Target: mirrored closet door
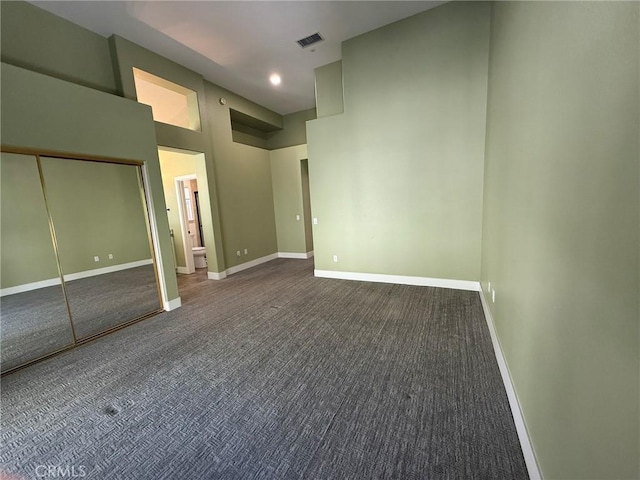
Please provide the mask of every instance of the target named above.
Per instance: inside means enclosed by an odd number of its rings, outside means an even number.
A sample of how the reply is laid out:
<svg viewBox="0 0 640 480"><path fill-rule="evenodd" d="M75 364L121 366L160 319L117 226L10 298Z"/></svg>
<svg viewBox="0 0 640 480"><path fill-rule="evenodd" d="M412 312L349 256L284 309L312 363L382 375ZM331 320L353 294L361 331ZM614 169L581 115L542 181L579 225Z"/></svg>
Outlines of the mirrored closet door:
<svg viewBox="0 0 640 480"><path fill-rule="evenodd" d="M28 362L73 345L75 340L69 317L59 272L36 156L2 153L0 159L1 183L0 187L1 219L0 281L1 285L0 310L1 340L1 361L2 371L6 371Z"/></svg>
<svg viewBox="0 0 640 480"><path fill-rule="evenodd" d="M148 227L137 166L111 163L82 161L59 158L41 157L42 168L50 214L55 228L60 263L73 324L78 339L83 339L100 333L160 308L156 276L150 245Z"/></svg>
<svg viewBox="0 0 640 480"><path fill-rule="evenodd" d="M33 156L2 153L1 161L2 195L2 261L1 267L2 296L0 300L2 355L2 373L61 350L161 310L157 273L155 266L140 167L136 165L45 156Z"/></svg>

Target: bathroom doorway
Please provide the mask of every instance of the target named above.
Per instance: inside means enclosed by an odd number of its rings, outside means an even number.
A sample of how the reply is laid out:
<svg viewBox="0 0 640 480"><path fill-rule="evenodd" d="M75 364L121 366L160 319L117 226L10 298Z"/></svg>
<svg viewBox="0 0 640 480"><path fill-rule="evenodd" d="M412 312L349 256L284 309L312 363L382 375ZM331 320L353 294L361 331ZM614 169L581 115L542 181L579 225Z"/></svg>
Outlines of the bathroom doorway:
<svg viewBox="0 0 640 480"><path fill-rule="evenodd" d="M206 280L208 273L208 257L215 260L215 246L209 192L204 154L166 147L159 147L159 157L169 224L174 250L174 257L177 273L189 275L200 272Z"/></svg>
<svg viewBox="0 0 640 480"><path fill-rule="evenodd" d="M184 215L183 219L184 223L183 227L187 230L187 234L189 235L192 247L203 247L204 243L202 240L200 214L198 211L198 200L197 202L198 190L197 178L194 174L184 177L176 177L176 191L178 195L180 192L183 194L182 203Z"/></svg>
<svg viewBox="0 0 640 480"><path fill-rule="evenodd" d="M186 271L179 273L185 273L190 274L195 272L195 269L206 269L207 265L206 258L206 248L205 248L201 221L202 217L199 211L199 203L197 199L199 197L197 176L191 173L190 175L175 177L175 194L178 201L178 211L183 242L182 242L184 254Z"/></svg>

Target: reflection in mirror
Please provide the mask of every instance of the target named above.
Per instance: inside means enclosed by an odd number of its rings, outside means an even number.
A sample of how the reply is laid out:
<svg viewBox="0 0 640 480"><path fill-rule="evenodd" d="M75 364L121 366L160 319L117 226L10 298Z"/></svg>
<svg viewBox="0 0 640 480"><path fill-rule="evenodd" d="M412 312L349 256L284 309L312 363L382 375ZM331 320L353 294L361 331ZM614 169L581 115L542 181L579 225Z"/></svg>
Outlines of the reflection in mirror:
<svg viewBox="0 0 640 480"><path fill-rule="evenodd" d="M61 268L64 276L66 293L73 324L78 339L86 338L140 317L161 310L157 280L149 238L149 230L139 179L139 166L41 157L42 168L50 214L54 224Z"/></svg>
<svg viewBox="0 0 640 480"><path fill-rule="evenodd" d="M73 344L74 339L59 275L36 158L32 156L2 153L0 157L1 180L0 192L2 227L0 231L1 250L0 257L0 284L1 368L3 372L57 351Z"/></svg>

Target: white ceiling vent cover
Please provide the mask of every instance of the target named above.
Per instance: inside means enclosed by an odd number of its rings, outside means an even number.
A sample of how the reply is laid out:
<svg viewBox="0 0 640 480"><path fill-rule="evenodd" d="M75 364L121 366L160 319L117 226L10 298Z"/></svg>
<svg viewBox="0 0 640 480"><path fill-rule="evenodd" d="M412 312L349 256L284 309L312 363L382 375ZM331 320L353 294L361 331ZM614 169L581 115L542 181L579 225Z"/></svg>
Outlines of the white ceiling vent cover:
<svg viewBox="0 0 640 480"><path fill-rule="evenodd" d="M301 48L306 48L324 40L322 36L318 33L315 33L311 35L302 39L298 40L297 43Z"/></svg>

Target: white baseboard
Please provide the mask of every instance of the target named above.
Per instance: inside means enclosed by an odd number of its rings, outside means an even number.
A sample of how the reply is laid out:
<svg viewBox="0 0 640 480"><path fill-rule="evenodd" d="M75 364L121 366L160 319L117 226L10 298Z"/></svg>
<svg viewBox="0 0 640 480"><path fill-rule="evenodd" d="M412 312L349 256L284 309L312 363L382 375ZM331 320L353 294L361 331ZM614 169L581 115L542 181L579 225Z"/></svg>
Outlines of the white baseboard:
<svg viewBox="0 0 640 480"><path fill-rule="evenodd" d="M49 279L16 286L12 287L8 287L0 290L0 297L16 294L39 289L62 284L59 277Z"/></svg>
<svg viewBox="0 0 640 480"><path fill-rule="evenodd" d="M164 309L165 311L169 311L174 310L181 307L181 297L177 297L177 298L167 301L164 302Z"/></svg>
<svg viewBox="0 0 640 480"><path fill-rule="evenodd" d="M278 252L273 254L272 254L231 267L222 272L208 272L208 279L215 280L220 280L224 279L228 276L242 271L278 258L306 259L312 257L313 252L302 253L286 252Z"/></svg>
<svg viewBox="0 0 640 480"><path fill-rule="evenodd" d="M495 328L492 315L482 288L479 293L485 317L490 334L496 358L508 398L527 468L531 480L541 480L542 476L536 460L535 452L531 443L526 425L520 406L502 350Z"/></svg>
<svg viewBox="0 0 640 480"><path fill-rule="evenodd" d="M195 273L193 272L189 272L187 268L186 267L178 266L176 268L176 272L180 274L186 274Z"/></svg>
<svg viewBox="0 0 640 480"><path fill-rule="evenodd" d="M480 291L480 286L479 282L473 281L445 279L425 277L364 273L336 271L318 270L313 270L316 277L339 279L362 281L382 283L387 283L444 288L473 291Z"/></svg>
<svg viewBox="0 0 640 480"><path fill-rule="evenodd" d="M278 254L274 253L269 255L252 260L226 269L226 274L229 275L242 271L278 258Z"/></svg>
<svg viewBox="0 0 640 480"><path fill-rule="evenodd" d="M278 252L277 254L278 258L302 259L307 259L312 257L313 255L313 251L305 253L285 252Z"/></svg>
<svg viewBox="0 0 640 480"><path fill-rule="evenodd" d="M64 281L71 281L100 275L124 270L138 267L153 264L152 258L143 260L121 264L95 269L64 275Z"/></svg>
<svg viewBox="0 0 640 480"><path fill-rule="evenodd" d="M207 275L208 279L213 280L221 280L227 277L227 275L226 271L222 271L224 272L207 272Z"/></svg>
<svg viewBox="0 0 640 480"><path fill-rule="evenodd" d="M100 268L64 275L65 282L81 279L124 270L152 264L153 259L144 259L146 260L137 261ZM0 290L0 297L29 291L62 284L58 277L50 279L11 287Z"/></svg>

